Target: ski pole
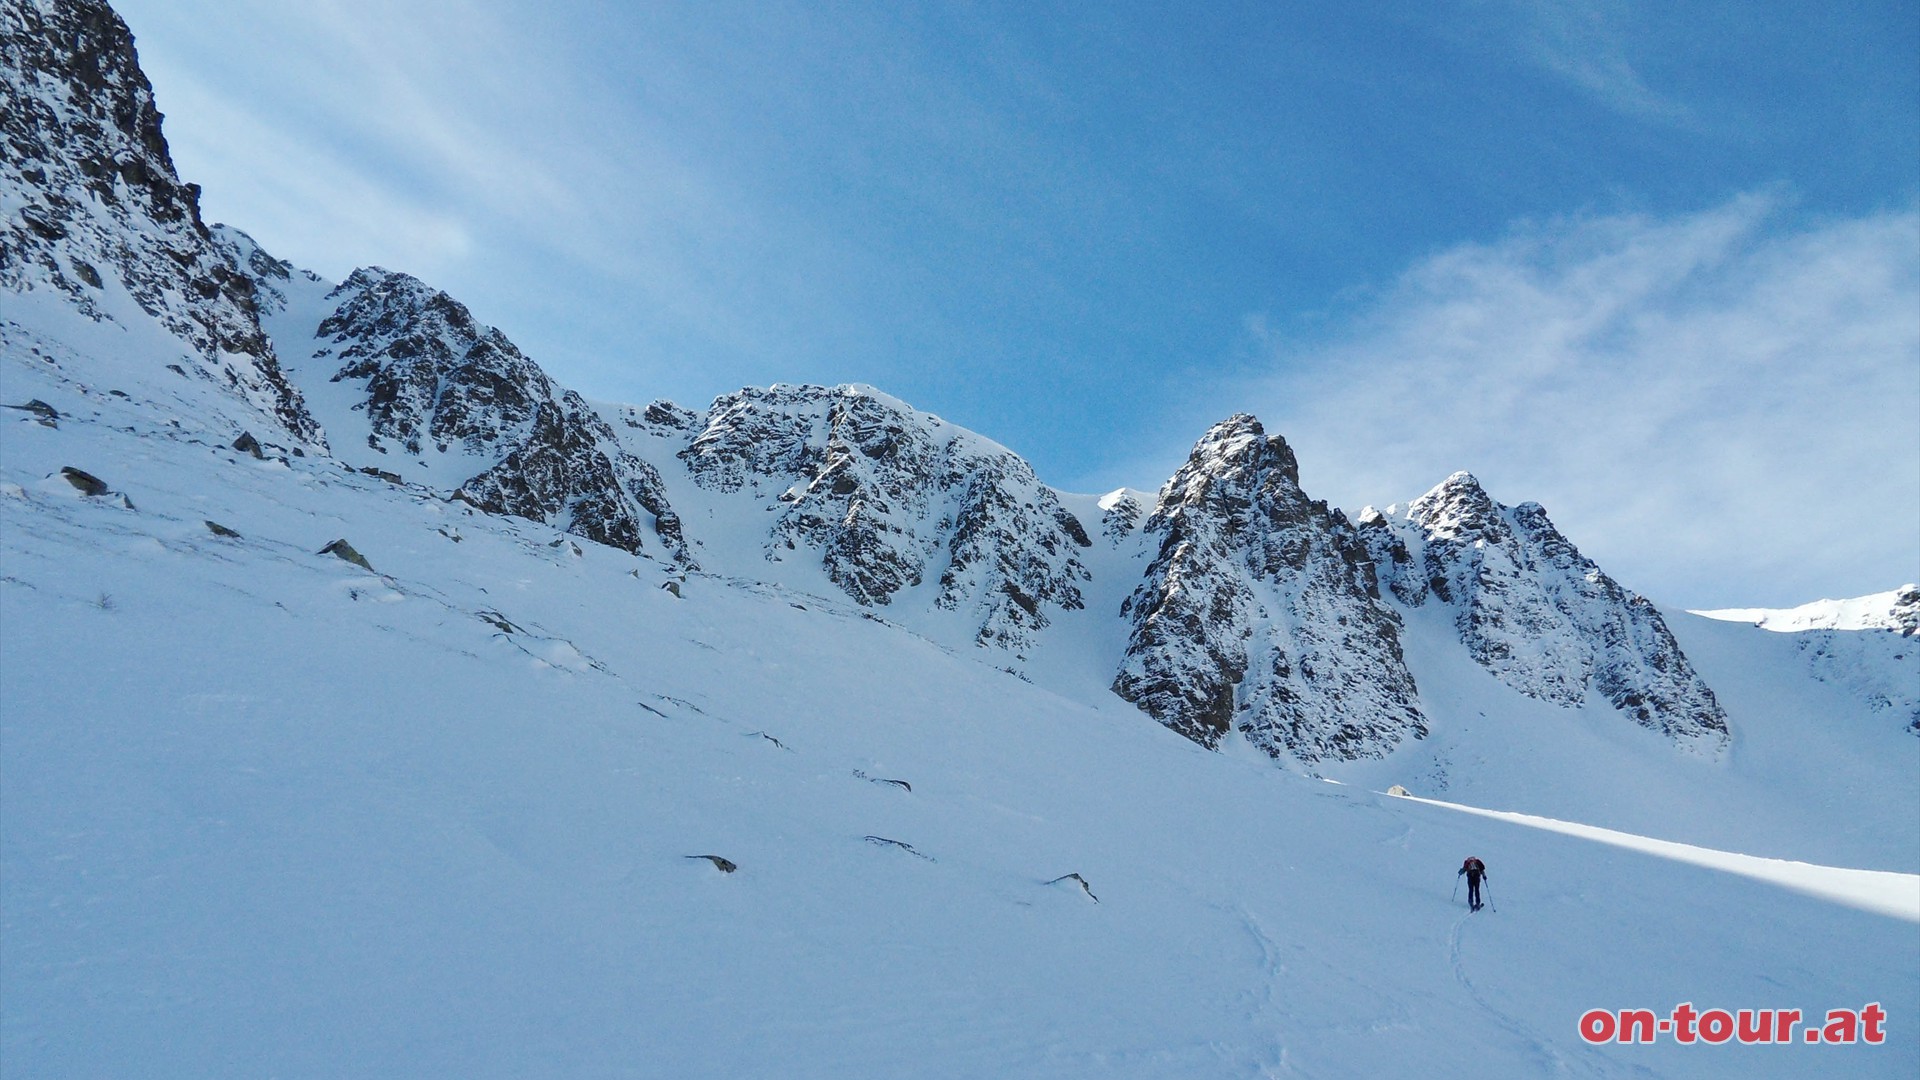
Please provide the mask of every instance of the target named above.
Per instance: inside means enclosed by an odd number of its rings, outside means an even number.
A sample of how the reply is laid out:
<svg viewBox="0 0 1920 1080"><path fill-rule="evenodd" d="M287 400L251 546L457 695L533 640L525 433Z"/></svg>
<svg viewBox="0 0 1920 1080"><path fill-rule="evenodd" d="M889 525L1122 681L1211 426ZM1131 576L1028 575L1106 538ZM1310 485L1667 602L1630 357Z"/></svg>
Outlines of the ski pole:
<svg viewBox="0 0 1920 1080"><path fill-rule="evenodd" d="M1494 904L1491 896L1490 879L1483 879L1483 887L1486 891L1487 904L1496 914L1498 910Z"/></svg>
<svg viewBox="0 0 1920 1080"><path fill-rule="evenodd" d="M1459 884L1459 876L1456 874L1456 879L1450 902L1456 902Z"/></svg>

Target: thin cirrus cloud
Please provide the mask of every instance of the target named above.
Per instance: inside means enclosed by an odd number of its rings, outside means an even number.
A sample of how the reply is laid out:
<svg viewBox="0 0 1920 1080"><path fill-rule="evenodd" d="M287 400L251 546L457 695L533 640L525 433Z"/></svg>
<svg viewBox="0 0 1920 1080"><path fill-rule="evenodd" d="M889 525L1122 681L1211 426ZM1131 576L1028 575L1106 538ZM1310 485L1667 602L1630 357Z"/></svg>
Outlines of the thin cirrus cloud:
<svg viewBox="0 0 1920 1080"><path fill-rule="evenodd" d="M550 361L569 334L553 332L550 308L597 305L636 313L627 335L678 332L737 351L771 348L780 330L767 327L763 311L799 292L801 311L820 307L818 286L768 284L741 271L769 247L835 257L831 241L770 212L703 150L702 139L729 120L658 43L635 37L619 51L630 77L614 78L579 59L578 27L548 26L536 4L467 5L455 19L443 8L338 0L277 7L122 0L142 44L142 60L170 117L167 128L181 173L204 184L207 216L246 227L271 251L335 279L368 262L418 274L497 318L531 325L521 338ZM636 104L658 98L675 103L672 119L653 116ZM574 356L577 363L606 365L604 358Z"/></svg>
<svg viewBox="0 0 1920 1080"><path fill-rule="evenodd" d="M461 215L400 194L390 185L379 183L323 147L280 128L241 101L207 87L187 73L167 77L167 107L197 118L193 125L168 125L175 156L198 166L188 176L251 175L256 183L222 185L216 197L203 197L212 216L260 233L259 222L269 225L259 237L271 250L301 252L302 263L338 279L356 266L379 263L431 275L465 259L473 249L473 234Z"/></svg>
<svg viewBox="0 0 1920 1080"><path fill-rule="evenodd" d="M1665 603L1693 606L1802 603L1838 582L1856 594L1879 591L1915 578L1920 555L1920 212L1910 209L1793 225L1777 194L1750 194L1705 212L1660 220L1631 214L1521 225L1496 243L1463 245L1423 260L1370 301L1343 332L1312 346L1269 341L1271 370L1223 395L1256 412L1297 446L1310 491L1350 508L1410 499L1458 468L1475 472L1501 502L1540 501L1578 545L1627 584Z"/></svg>
<svg viewBox="0 0 1920 1080"><path fill-rule="evenodd" d="M431 41L415 20L396 12L377 19L339 2L319 2L220 19L189 6L155 11L138 25L143 63L170 118L166 127L181 174L209 185L204 200L209 216L267 233L259 239L332 277L371 261L428 274L448 270L474 255L478 230L470 222L516 209L491 194L501 190L528 192L526 203L566 206L566 187L491 136L474 118L503 93L477 78L454 85L438 70L457 57L468 70L489 70L477 48L492 35L472 32Z"/></svg>
<svg viewBox="0 0 1920 1080"><path fill-rule="evenodd" d="M1690 118L1687 108L1650 88L1630 58L1625 35L1619 28L1620 5L1597 0L1556 3L1525 0L1510 5L1517 31L1514 39L1522 56L1531 63L1567 81L1614 110L1645 119L1681 122Z"/></svg>

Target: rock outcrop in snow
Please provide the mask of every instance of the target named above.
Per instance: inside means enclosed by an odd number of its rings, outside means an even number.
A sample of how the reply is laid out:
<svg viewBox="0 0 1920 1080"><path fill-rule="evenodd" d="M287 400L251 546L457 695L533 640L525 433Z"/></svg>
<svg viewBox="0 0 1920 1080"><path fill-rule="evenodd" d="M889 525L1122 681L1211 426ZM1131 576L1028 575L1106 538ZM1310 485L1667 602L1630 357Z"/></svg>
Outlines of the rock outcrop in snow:
<svg viewBox="0 0 1920 1080"><path fill-rule="evenodd" d="M1122 614L1133 622L1132 637L1112 689L1177 732L1213 749L1232 728L1271 756L1309 761L1380 756L1404 738L1426 735L1414 681L1401 654L1399 618L1378 596L1373 567L1346 516L1301 491L1295 456L1282 438L1268 435L1252 416L1238 415L1211 428L1161 493L1145 529L1159 544L1144 581L1125 603Z"/></svg>
<svg viewBox="0 0 1920 1080"><path fill-rule="evenodd" d="M1083 526L1017 454L866 387L775 386L722 396L709 409L705 425L679 455L695 482L717 492L742 492L768 499L778 511L763 545L767 560L800 557L818 559L828 578L863 606L887 605L904 592L929 584L933 607L967 614L977 643L1021 653L1056 612L1084 607L1081 585L1091 577L1077 554L1092 544ZM671 426L677 415L663 408L656 422Z"/></svg>
<svg viewBox="0 0 1920 1080"><path fill-rule="evenodd" d="M453 495L485 511L540 521L636 554L647 547L646 535L655 533L668 552L685 560L680 522L653 467L623 449L609 425L576 393L561 387L498 330L477 322L465 305L407 274L363 267L326 295L332 311L318 323L315 342L283 342L283 348L309 348L333 382L354 388L352 411L363 415L365 447L378 453L428 458L453 469ZM285 265L259 251L241 234L227 234L233 250L269 291L288 278Z"/></svg>
<svg viewBox="0 0 1920 1080"><path fill-rule="evenodd" d="M129 28L107 4L96 0L17 0L0 6L0 134L7 164L0 171L0 290L52 290L96 322L149 317L182 343L195 374L236 395L265 415L297 444L324 447L324 436L286 376L256 314L253 283L218 251L200 217L197 186L182 182L175 171L149 82L140 69Z"/></svg>
<svg viewBox="0 0 1920 1080"><path fill-rule="evenodd" d="M1565 538L1535 502L1509 508L1494 501L1471 475L1458 472L1404 509L1364 513L1359 527L1390 594L1411 608L1436 603L1451 606L1461 642L1477 662L1515 691L1565 707L1581 706L1594 692L1641 725L1706 752L1717 752L1728 740L1727 716L1714 695L1694 670L1653 604L1620 586Z"/></svg>

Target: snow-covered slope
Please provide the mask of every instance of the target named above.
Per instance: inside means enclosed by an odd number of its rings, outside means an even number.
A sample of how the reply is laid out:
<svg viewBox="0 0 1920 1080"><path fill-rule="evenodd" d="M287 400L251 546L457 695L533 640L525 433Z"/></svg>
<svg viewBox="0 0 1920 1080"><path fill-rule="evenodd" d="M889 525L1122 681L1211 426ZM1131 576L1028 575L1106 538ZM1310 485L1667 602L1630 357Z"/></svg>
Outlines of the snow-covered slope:
<svg viewBox="0 0 1920 1080"><path fill-rule="evenodd" d="M854 603L696 572L601 545L554 546L551 527L480 512L313 457L260 460L154 422L135 401L38 381L31 367L8 380L59 407L62 424L1 423L0 813L0 1055L18 1075L1120 1076L1697 1076L1911 1075L1920 1050L1903 1018L1882 1047L1586 1046L1574 1025L1592 1007L1856 1008L1876 1000L1896 1019L1920 1012L1916 923L1801 891L1857 878L1803 865L1789 888L1667 856L1306 779L1252 757L1207 753L1114 699L1074 701L878 621ZM1488 859L1495 910L1470 917L1447 896L1466 853ZM70 463L129 495L134 508L79 494L57 474ZM1862 817L1887 817L1911 792L1833 791ZM1911 861L1870 906L1905 911L1920 903ZM1825 849L1810 825L1780 840L1808 858ZM317 552L344 537L377 572Z"/></svg>

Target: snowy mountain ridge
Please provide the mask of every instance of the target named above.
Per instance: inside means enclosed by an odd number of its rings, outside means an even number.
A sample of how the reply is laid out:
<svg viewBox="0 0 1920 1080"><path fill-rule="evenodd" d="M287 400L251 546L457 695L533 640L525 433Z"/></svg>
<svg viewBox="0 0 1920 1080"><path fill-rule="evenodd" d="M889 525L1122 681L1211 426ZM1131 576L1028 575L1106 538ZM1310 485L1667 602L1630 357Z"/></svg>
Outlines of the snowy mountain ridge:
<svg viewBox="0 0 1920 1080"><path fill-rule="evenodd" d="M654 540L676 557L686 558L678 521L653 467L625 451L604 419L578 394L558 386L501 332L476 321L464 304L406 274L371 267L358 270L337 287L269 256L243 233L222 225L217 234L240 268L255 278L264 316L296 378L312 387L308 398L334 435L338 455L374 473L423 482L487 511L545 522L635 554Z"/></svg>
<svg viewBox="0 0 1920 1080"><path fill-rule="evenodd" d="M969 612L974 643L1020 655L1055 612L1084 607L1080 586L1091 577L1076 553L1092 544L1084 528L1022 459L1001 447L865 387L778 386L722 396L711 405L703 426L677 455L697 484L710 490L770 497L774 516L763 544L764 558L775 563L798 551L818 560L830 581L862 605L885 606L902 590L935 581L935 607Z"/></svg>
<svg viewBox="0 0 1920 1080"><path fill-rule="evenodd" d="M0 291L62 298L73 311L96 323L136 332L149 322L175 341L178 374L231 392L272 428L266 433L304 447L325 448L325 436L306 410L301 394L286 378L258 318L251 278L237 270L218 248L200 216L197 187L180 181L172 163L153 96L123 25L105 5L10 3L0 7L0 101L0 137L6 148L5 182L0 184Z"/></svg>
<svg viewBox="0 0 1920 1080"><path fill-rule="evenodd" d="M1789 633L1813 630L1894 630L1907 637L1920 632L1920 586L1910 583L1894 590L1848 599L1825 599L1785 609L1737 608L1691 611L1695 615L1727 621L1748 623L1771 631Z"/></svg>
<svg viewBox="0 0 1920 1080"><path fill-rule="evenodd" d="M49 199L28 173L8 184L13 200L66 208L60 220L88 222L107 275L97 287L57 271L46 211L26 205L12 220L9 287L21 294L65 299L86 315L114 281L137 294L191 263L217 286L173 290L151 316L170 333L226 326L228 389L316 447L327 431L340 461L395 482L416 483L489 512L524 517L636 554L656 544L685 568L719 557L731 575L782 577L791 561L864 606L940 614L1005 670L1025 671L1064 615L1085 611L1124 622L1125 645L1096 659L1113 691L1164 724L1211 749L1231 730L1275 759L1303 766L1376 757L1428 733L1416 674L1402 658L1400 613L1433 601L1454 608L1461 647L1516 692L1572 710L1594 698L1678 745L1713 756L1728 744L1728 718L1654 609L1587 561L1534 504L1503 508L1460 473L1399 512L1364 515L1360 527L1300 489L1291 449L1244 416L1211 429L1149 506L1137 493L1114 493L1087 522L1068 507L1090 501L1047 487L1014 452L867 387L776 386L721 395L703 413L671 404L592 407L452 297L408 275L368 266L336 286L267 253L238 229L206 230L173 170L127 36L74 31L70 56L42 41L15 78L35 82L37 99L67 103L34 115L35 152L60 176L140 138L155 197L123 207L116 188ZM176 257L101 239L119 234L177 239ZM121 75L96 85L77 75L107 56ZM85 120L89 107L135 120L110 130ZM678 503L704 506L704 521L689 524ZM87 21L55 3L42 18Z"/></svg>

